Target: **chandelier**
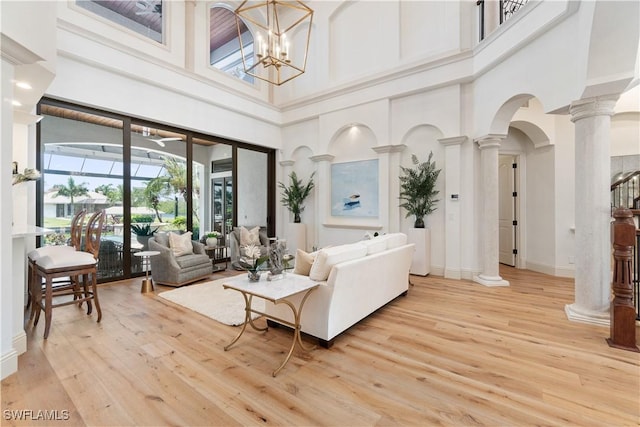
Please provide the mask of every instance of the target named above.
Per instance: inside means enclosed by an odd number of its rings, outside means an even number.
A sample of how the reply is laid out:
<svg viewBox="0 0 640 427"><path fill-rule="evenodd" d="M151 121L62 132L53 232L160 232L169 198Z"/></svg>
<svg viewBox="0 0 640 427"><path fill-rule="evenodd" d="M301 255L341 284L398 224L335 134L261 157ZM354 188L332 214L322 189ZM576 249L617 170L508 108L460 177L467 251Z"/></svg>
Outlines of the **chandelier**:
<svg viewBox="0 0 640 427"><path fill-rule="evenodd" d="M299 0L265 0L259 1L245 0L235 11L236 21L239 38L242 42L242 19L253 23L257 28L253 43L253 51L246 56L244 42L240 43L243 65L245 73L278 86L304 73L306 66L307 56L313 16L313 11ZM296 34L300 32L305 36L305 40ZM294 46L293 37L300 45ZM266 70L261 72L260 68Z"/></svg>

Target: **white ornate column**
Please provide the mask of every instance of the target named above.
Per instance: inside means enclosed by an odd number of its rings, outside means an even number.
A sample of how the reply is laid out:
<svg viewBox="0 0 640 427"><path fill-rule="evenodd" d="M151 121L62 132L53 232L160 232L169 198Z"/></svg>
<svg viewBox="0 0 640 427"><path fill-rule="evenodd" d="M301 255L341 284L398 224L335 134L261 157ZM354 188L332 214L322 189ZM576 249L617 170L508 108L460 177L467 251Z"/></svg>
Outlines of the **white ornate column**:
<svg viewBox="0 0 640 427"><path fill-rule="evenodd" d="M509 282L501 278L499 274L499 177L498 173L499 167L498 163L500 142L507 136L491 134L477 140L481 152L482 214L480 225L482 232L482 238L483 268L482 273L474 277L474 281L486 286L508 286Z"/></svg>
<svg viewBox="0 0 640 427"><path fill-rule="evenodd" d="M461 145L469 139L465 136L459 136L439 139L439 142L445 147L444 160L444 173L445 191L442 197L444 202L445 216L445 255L444 278L461 279L462 237L460 197L470 197L470 195L460 195L462 170Z"/></svg>
<svg viewBox="0 0 640 427"><path fill-rule="evenodd" d="M380 181L379 193L380 207L380 215L379 219L383 228L382 232L398 232L400 226L399 191L400 159L398 153L402 152L407 146L403 144L393 145L378 146L371 148L378 154L380 177L387 176L388 178L386 182Z"/></svg>
<svg viewBox="0 0 640 427"><path fill-rule="evenodd" d="M611 213L610 202L610 119L618 96L606 96L575 101L570 107L571 120L575 125L575 294L575 303L565 306L565 311L569 320L605 325L609 324L609 309L611 290L611 256L612 250L610 232Z"/></svg>
<svg viewBox="0 0 640 427"><path fill-rule="evenodd" d="M317 179L315 179L314 194L316 202L316 211L317 225L314 229L314 246L320 246L324 243L320 241L321 228L327 221L328 214L331 210L331 163L335 156L328 154L323 154L310 157L311 160L317 163Z"/></svg>

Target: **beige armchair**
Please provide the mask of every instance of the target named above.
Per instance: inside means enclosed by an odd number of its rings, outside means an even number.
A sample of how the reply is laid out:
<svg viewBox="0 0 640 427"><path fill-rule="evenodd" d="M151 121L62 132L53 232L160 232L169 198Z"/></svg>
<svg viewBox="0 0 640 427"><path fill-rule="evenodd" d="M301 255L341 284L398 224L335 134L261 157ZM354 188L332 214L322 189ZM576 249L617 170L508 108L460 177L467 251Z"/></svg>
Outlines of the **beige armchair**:
<svg viewBox="0 0 640 427"><path fill-rule="evenodd" d="M177 287L209 277L213 271L211 259L205 252L203 244L196 241L191 241L193 248L193 253L179 256L175 256L169 244L169 237L167 233L157 233L155 236L149 239L149 250L154 251L159 251L160 255L150 256L151 272L154 281L159 284Z"/></svg>
<svg viewBox="0 0 640 427"><path fill-rule="evenodd" d="M243 269L238 262L242 255L240 251L241 247L241 242L240 227L234 227L229 236L230 261L233 268L237 270L243 270ZM267 235L267 231L266 227L261 226L259 230L260 249L261 255L265 255L267 253L267 249L269 242ZM254 226L244 226L245 228L250 230L256 227Z"/></svg>

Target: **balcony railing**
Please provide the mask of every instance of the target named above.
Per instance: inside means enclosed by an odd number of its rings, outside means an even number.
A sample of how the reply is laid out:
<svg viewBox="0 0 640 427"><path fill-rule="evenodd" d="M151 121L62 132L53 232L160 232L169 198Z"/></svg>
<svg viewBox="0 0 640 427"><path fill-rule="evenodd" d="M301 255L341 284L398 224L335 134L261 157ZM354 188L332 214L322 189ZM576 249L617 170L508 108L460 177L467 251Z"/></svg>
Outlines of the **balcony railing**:
<svg viewBox="0 0 640 427"><path fill-rule="evenodd" d="M485 32L487 27L487 23L493 23L494 27L502 24L510 18L529 1L527 0L500 0L497 2L499 6L497 9L488 7L488 5L492 5L496 3L495 1L478 0L477 5L479 8L479 22L480 40L485 39ZM496 12L498 15L497 20L495 16Z"/></svg>

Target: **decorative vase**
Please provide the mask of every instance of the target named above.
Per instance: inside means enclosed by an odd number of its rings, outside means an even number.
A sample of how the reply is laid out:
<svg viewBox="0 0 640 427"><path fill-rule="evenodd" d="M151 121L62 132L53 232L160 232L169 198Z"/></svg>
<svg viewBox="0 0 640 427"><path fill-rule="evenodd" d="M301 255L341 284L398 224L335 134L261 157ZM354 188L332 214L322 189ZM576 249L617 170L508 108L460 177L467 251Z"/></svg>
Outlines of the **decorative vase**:
<svg viewBox="0 0 640 427"><path fill-rule="evenodd" d="M250 282L258 282L260 279L260 272L257 270L247 270L248 274L248 278Z"/></svg>
<svg viewBox="0 0 640 427"><path fill-rule="evenodd" d="M210 237L206 238L206 245L209 247L213 247L218 246L218 239L216 238L215 238Z"/></svg>

